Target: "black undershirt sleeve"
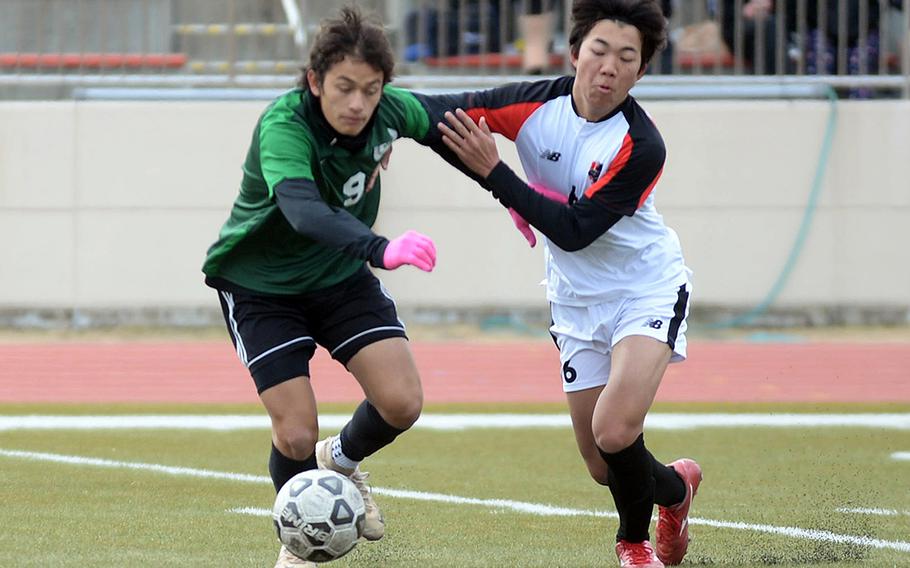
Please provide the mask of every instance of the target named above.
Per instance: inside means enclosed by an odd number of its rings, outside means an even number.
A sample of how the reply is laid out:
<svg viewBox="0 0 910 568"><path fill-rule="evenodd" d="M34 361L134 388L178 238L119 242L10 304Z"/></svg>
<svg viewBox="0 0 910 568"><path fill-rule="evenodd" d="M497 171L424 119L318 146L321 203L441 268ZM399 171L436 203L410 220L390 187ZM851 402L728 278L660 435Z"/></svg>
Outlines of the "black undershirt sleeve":
<svg viewBox="0 0 910 568"><path fill-rule="evenodd" d="M515 174L504 162L500 161L487 178L484 185L503 206L510 207L520 214L527 222L542 232L547 238L561 249L571 252L585 248L612 227L623 215L609 210L593 200L583 197L573 204L563 204L549 199L537 193Z"/></svg>
<svg viewBox="0 0 910 568"><path fill-rule="evenodd" d="M417 142L428 147L450 164L489 191L487 182L464 165L454 152L447 147L442 140L442 134L436 124L440 122L446 123L445 114L460 108L469 113L478 112L485 116L488 124L492 131L513 140L521 126L534 110L546 101L571 92L571 86L575 79L571 77L563 77L555 80L548 79L534 82L512 83L497 88L479 91L430 95L413 91L411 93L423 106L429 120L429 128L425 136ZM475 115L475 120L479 120L479 116Z"/></svg>
<svg viewBox="0 0 910 568"><path fill-rule="evenodd" d="M442 136L437 126L437 122L445 122L444 115L445 111L453 111L458 108L467 108L479 93L471 93L451 94L430 96L411 92L422 104L428 116L429 126L426 136L416 142L428 147L451 165L486 189L485 180L473 172L463 164L456 154L447 147L442 140Z"/></svg>
<svg viewBox="0 0 910 568"><path fill-rule="evenodd" d="M274 188L276 202L283 215L295 231L323 245L341 250L348 255L366 260L374 267L385 268L382 259L388 243L387 239L374 233L361 221L343 209L331 206L323 200L315 183L308 179L285 179Z"/></svg>

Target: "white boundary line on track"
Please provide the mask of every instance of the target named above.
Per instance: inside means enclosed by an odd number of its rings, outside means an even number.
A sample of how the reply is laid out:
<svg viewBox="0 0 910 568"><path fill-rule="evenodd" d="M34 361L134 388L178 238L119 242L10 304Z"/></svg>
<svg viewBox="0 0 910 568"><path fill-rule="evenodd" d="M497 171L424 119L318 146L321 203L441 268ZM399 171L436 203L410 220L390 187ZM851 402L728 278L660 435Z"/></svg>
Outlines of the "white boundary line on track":
<svg viewBox="0 0 910 568"><path fill-rule="evenodd" d="M910 461L910 452L895 452L891 454L891 458L895 460L906 461Z"/></svg>
<svg viewBox="0 0 910 568"><path fill-rule="evenodd" d="M0 449L0 457L108 468L140 470L171 475L256 483L272 484L270 477L137 462L127 462L68 455ZM485 506L494 509L507 509L523 513L550 516L574 516L615 517L616 513L558 507L541 504L499 499L477 499L444 494L395 489L373 488L375 493L395 498L415 499L424 501ZM690 524L767 533L816 541L858 545L874 548L895 550L910 553L910 542L890 541L861 536L839 534L828 531L714 520L691 517Z"/></svg>
<svg viewBox="0 0 910 568"><path fill-rule="evenodd" d="M0 431L17 430L53 430L138 429L193 429L222 431L269 428L269 418L263 415L165 415L142 414L134 415L0 415ZM910 430L910 413L874 414L807 414L785 413L781 414L759 413L655 413L647 416L645 426L649 430L677 430L702 428L755 427L853 427ZM572 425L568 414L425 414L420 417L414 427L438 430L459 430L473 428L568 428ZM320 427L339 430L351 417L346 414L325 414L319 416ZM891 455L895 459L910 459L910 452L899 452Z"/></svg>

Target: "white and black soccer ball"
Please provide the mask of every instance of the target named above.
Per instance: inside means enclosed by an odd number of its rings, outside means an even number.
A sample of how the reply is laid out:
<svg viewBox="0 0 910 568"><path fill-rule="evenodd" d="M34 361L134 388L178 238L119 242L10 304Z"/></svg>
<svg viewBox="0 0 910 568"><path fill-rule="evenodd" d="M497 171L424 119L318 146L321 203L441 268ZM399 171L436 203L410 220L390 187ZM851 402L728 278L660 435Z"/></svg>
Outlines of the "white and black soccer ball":
<svg viewBox="0 0 910 568"><path fill-rule="evenodd" d="M317 469L303 472L290 479L277 494L272 513L273 520L279 540L290 552L303 559L314 562L327 562L343 556L352 550L362 534L365 521L365 506L361 494L350 479L332 470Z"/></svg>

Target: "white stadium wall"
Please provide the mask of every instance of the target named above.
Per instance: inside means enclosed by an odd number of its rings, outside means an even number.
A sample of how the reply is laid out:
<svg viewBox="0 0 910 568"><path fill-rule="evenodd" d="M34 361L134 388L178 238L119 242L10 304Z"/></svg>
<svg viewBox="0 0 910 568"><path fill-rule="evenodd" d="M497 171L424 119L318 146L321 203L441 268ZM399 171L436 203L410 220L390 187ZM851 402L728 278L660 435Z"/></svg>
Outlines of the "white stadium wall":
<svg viewBox="0 0 910 568"><path fill-rule="evenodd" d="M200 265L235 196L245 151L263 102L0 102L0 312L55 311L214 311L217 298L203 285ZM830 110L828 102L743 102L644 102L666 139L669 160L655 192L658 208L680 236L688 262L695 272L696 306L733 310L751 307L765 299L785 265L807 207ZM910 310L910 266L906 249L910 239L910 101L843 102L837 104L838 123L819 198L804 245L774 306L785 309L866 309L905 314ZM505 212L486 193L426 149L406 139L396 143L390 170L383 174L383 203L376 231L391 236L410 228L429 234L438 246L438 265L432 275L407 267L380 275L403 309L455 310L544 309L542 250L528 248ZM503 156L516 169L519 161L510 143L502 141Z"/></svg>

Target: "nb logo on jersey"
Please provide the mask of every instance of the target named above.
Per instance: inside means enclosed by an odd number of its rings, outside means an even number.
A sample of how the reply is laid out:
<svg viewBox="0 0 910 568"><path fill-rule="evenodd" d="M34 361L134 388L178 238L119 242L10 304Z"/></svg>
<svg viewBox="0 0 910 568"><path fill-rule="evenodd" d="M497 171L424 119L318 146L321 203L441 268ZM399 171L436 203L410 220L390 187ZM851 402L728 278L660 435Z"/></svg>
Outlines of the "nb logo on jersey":
<svg viewBox="0 0 910 568"><path fill-rule="evenodd" d="M558 162L561 157L561 153L556 151L548 150L544 150L540 155L540 157L553 162Z"/></svg>
<svg viewBox="0 0 910 568"><path fill-rule="evenodd" d="M649 327L653 329L661 329L663 322L659 319L649 318L648 321L641 327Z"/></svg>

